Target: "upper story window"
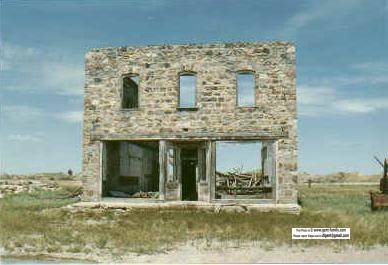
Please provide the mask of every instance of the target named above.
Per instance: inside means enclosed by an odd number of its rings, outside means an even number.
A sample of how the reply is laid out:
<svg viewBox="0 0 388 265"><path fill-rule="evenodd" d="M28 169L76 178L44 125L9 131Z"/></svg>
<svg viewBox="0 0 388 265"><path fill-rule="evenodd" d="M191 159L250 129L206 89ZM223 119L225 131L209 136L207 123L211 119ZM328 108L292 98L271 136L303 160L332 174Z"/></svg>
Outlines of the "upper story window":
<svg viewBox="0 0 388 265"><path fill-rule="evenodd" d="M180 75L179 88L179 108L195 108L196 106L196 75L193 73L184 73Z"/></svg>
<svg viewBox="0 0 388 265"><path fill-rule="evenodd" d="M127 75L129 76L124 76L122 82L122 108L125 109L131 109L138 108L138 92L139 76L137 75Z"/></svg>
<svg viewBox="0 0 388 265"><path fill-rule="evenodd" d="M249 106L255 106L255 88L254 73L252 72L239 72L237 75L237 105L240 106L244 107Z"/></svg>

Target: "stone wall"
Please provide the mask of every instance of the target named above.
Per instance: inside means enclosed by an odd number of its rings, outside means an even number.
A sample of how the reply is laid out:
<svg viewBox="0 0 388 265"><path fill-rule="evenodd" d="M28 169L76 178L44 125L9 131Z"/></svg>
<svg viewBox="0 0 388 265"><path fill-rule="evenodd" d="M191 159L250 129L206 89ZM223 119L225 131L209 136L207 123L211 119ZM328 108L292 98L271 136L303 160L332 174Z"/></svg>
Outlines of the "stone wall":
<svg viewBox="0 0 388 265"><path fill-rule="evenodd" d="M297 198L296 189L297 176L296 127L295 46L287 42L256 42L254 43L235 43L196 45L172 45L133 47L124 47L93 49L86 54L86 78L84 106L83 159L83 179L85 191L85 200L99 200L101 186L100 171L100 140L159 139L208 139L212 140L227 139L277 139L277 149L278 203L295 203ZM188 71L197 73L197 111L178 111L179 85L179 74ZM256 88L255 107L236 107L236 72L243 70L254 71ZM139 74L139 108L135 110L121 110L121 88L122 76L128 74Z"/></svg>

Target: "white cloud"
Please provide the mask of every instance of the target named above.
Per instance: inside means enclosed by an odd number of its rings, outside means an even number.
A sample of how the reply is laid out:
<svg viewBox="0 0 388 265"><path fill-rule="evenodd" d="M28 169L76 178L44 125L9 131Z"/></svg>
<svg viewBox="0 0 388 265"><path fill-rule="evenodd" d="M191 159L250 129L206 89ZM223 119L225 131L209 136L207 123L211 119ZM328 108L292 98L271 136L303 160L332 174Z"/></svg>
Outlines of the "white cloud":
<svg viewBox="0 0 388 265"><path fill-rule="evenodd" d="M10 141L17 142L27 142L25 141L34 142L38 142L42 141L42 138L40 136L28 134L11 134L8 136L8 140Z"/></svg>
<svg viewBox="0 0 388 265"><path fill-rule="evenodd" d="M7 43L1 45L3 49L1 56L2 60L2 68L7 77L3 79L2 86L3 89L35 92L41 92L64 95L79 96L83 93L84 74L82 61L78 62L71 61L60 52L38 50L33 48Z"/></svg>
<svg viewBox="0 0 388 265"><path fill-rule="evenodd" d="M334 89L330 87L318 86L313 87L307 86L299 86L298 89L298 97L299 103L307 105L312 104L316 105L323 104L323 102L331 101L332 100L336 97L336 93Z"/></svg>
<svg viewBox="0 0 388 265"><path fill-rule="evenodd" d="M17 45L6 43L1 43L0 48L1 66L1 70L6 71L6 70L10 70L17 66L17 64L35 57L39 56L39 52L35 49L30 47L24 47Z"/></svg>
<svg viewBox="0 0 388 265"><path fill-rule="evenodd" d="M42 69L42 80L48 88L49 87L55 94L70 95L79 96L83 94L83 65L59 64L51 65L53 64L45 64Z"/></svg>
<svg viewBox="0 0 388 265"><path fill-rule="evenodd" d="M33 120L40 119L54 119L67 122L73 123L82 122L82 111L76 111L52 112L44 111L43 109L35 107L24 105L8 105L3 107L2 112L5 118L12 121L21 122L29 122Z"/></svg>
<svg viewBox="0 0 388 265"><path fill-rule="evenodd" d="M371 113L379 110L388 109L388 97L383 92L381 97L372 96L363 98L357 97L351 97L351 93L342 94L339 92L342 87L342 91L348 90L354 86L367 88L376 85L382 88L388 88L388 62L380 61L371 61L354 64L347 69L352 71L351 76L350 74L339 76L329 76L311 79L305 84L298 86L298 98L299 114L306 116L320 116L328 114L362 114Z"/></svg>
<svg viewBox="0 0 388 265"><path fill-rule="evenodd" d="M325 114L329 112L327 105L334 100L337 96L335 90L329 87L311 86L300 86L297 88L298 96L298 111L300 115L305 116L320 116Z"/></svg>
<svg viewBox="0 0 388 265"><path fill-rule="evenodd" d="M369 72L371 71L376 72L374 71L382 72L380 71L386 72L387 70L388 64L387 62L379 61L371 61L367 62L364 62L356 64L352 66L353 68L358 69L365 70Z"/></svg>
<svg viewBox="0 0 388 265"><path fill-rule="evenodd" d="M319 30L315 31L320 34L324 28L335 29L346 28L350 18L352 18L353 24L356 19L354 13L357 9L361 10L363 6L368 4L368 1L364 0L354 0L350 1L346 0L338 0L334 1L307 1L300 11L291 16L285 24L281 35L286 35L290 36L294 35L300 30L316 23L322 22Z"/></svg>
<svg viewBox="0 0 388 265"><path fill-rule="evenodd" d="M77 122L82 122L83 112L81 111L67 111L69 112L60 113L56 115L56 118L60 120L73 123L74 122L79 123Z"/></svg>
<svg viewBox="0 0 388 265"><path fill-rule="evenodd" d="M388 109L388 98L367 98L361 99L355 98L357 99L352 99L338 100L336 103L336 108L342 111L350 113L370 113L379 110Z"/></svg>
<svg viewBox="0 0 388 265"><path fill-rule="evenodd" d="M2 109L2 115L7 118L24 122L25 121L29 121L38 118L40 118L45 115L45 112L40 108L24 105L4 105Z"/></svg>
<svg viewBox="0 0 388 265"><path fill-rule="evenodd" d="M346 98L338 93L337 93L335 89L328 87L300 86L298 89L298 104L299 114L303 116L314 116L337 115L354 115L371 113L380 110L388 109L388 97L382 97L378 98L374 97L356 98Z"/></svg>
<svg viewBox="0 0 388 265"><path fill-rule="evenodd" d="M356 64L351 67L360 73L361 73L361 78L363 78L363 80L368 81L372 83L387 83L388 85L388 62L386 61L368 61L370 62L365 62Z"/></svg>

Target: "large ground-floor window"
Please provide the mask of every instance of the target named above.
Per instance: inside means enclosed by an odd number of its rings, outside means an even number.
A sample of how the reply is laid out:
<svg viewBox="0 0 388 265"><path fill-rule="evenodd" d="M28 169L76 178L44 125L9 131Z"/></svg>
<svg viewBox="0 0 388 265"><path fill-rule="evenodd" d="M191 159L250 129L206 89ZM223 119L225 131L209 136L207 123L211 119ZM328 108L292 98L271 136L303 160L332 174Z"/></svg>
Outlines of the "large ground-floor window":
<svg viewBox="0 0 388 265"><path fill-rule="evenodd" d="M149 198L170 200L207 201L214 199L274 199L276 176L275 141L218 141L214 142L196 141L170 141L166 142L152 141L116 141L112 140L103 142L102 163L102 192L104 197L139 198Z"/></svg>
<svg viewBox="0 0 388 265"><path fill-rule="evenodd" d="M273 171L271 171L272 164L269 158L270 147L267 142L255 141L216 141L216 199L273 199L273 190L274 184Z"/></svg>
<svg viewBox="0 0 388 265"><path fill-rule="evenodd" d="M104 143L103 160L103 196L108 197L139 198L157 198L159 190L159 141L108 141Z"/></svg>

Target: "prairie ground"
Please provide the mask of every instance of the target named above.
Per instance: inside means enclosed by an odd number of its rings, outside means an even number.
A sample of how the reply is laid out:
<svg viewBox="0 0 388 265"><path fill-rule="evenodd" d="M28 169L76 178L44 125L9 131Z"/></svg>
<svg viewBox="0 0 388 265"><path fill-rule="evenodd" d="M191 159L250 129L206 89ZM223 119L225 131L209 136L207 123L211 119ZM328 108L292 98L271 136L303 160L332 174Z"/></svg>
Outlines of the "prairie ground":
<svg viewBox="0 0 388 265"><path fill-rule="evenodd" d="M295 215L276 213L231 213L223 212L217 213L191 209L181 210L170 209L166 210L147 209L141 210L89 209L75 210L65 206L77 201L79 190L76 186L61 186L55 190L48 191L40 190L7 195L0 200L0 250L3 257L27 257L36 256L83 259L93 261L125 261L125 255L131 253L135 255L173 252L177 247L190 245L207 249L216 248L220 249L253 246L263 251L273 251L281 247L286 249L290 247L302 249L315 247L333 249L350 247L354 249L386 248L388 244L388 211L371 212L369 204L369 191L378 189L377 185L333 185L315 184L310 188L302 184L299 189L300 201L303 209L300 215ZM296 240L291 240L291 231L292 227L351 227L351 240Z"/></svg>

